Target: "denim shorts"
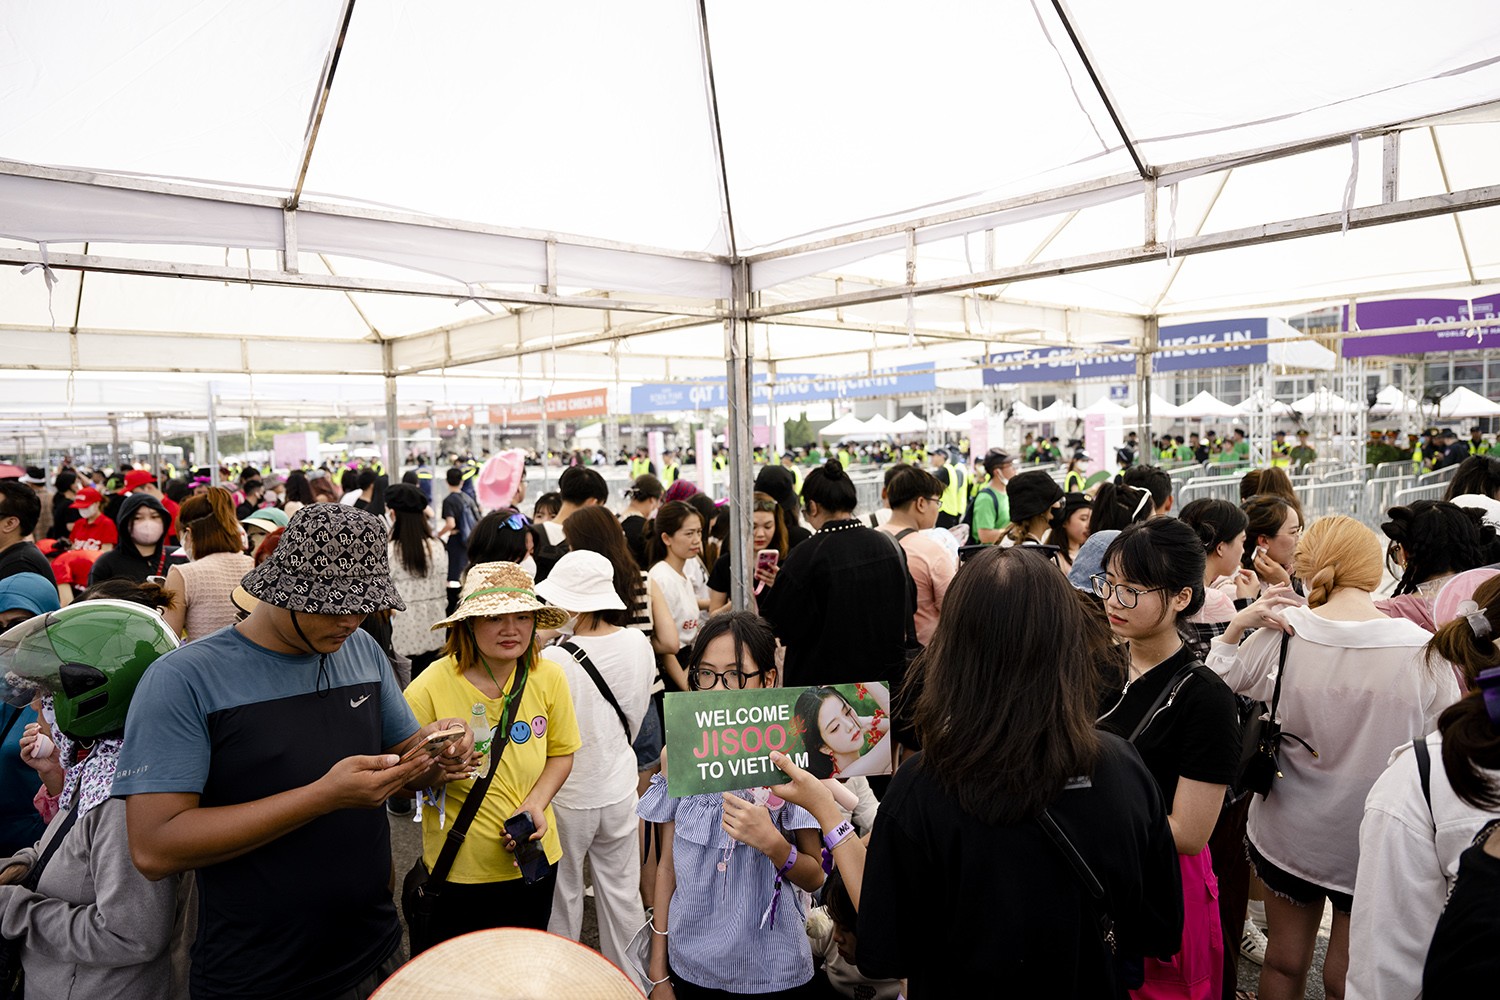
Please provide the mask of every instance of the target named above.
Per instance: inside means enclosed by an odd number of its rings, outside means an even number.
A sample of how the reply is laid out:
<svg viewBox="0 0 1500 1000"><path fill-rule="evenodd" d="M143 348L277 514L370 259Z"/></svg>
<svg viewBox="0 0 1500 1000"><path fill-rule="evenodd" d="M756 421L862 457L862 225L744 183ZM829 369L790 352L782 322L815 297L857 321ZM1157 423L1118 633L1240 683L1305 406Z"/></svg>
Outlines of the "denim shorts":
<svg viewBox="0 0 1500 1000"><path fill-rule="evenodd" d="M1273 893L1299 906L1322 905L1325 898L1331 902L1335 910L1346 915L1352 912L1352 895L1326 888L1301 878L1280 868L1260 854L1247 837L1245 843L1249 860L1256 875Z"/></svg>
<svg viewBox="0 0 1500 1000"><path fill-rule="evenodd" d="M663 695L659 693L653 695L633 744L637 760L638 771L647 771L657 766L664 746L664 730L662 716Z"/></svg>

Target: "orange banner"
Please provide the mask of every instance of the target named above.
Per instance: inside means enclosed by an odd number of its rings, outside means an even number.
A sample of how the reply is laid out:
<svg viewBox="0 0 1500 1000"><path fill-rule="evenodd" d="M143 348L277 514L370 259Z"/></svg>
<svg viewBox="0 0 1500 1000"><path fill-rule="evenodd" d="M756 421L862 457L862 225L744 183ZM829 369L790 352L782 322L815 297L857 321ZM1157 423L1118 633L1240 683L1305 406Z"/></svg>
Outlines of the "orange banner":
<svg viewBox="0 0 1500 1000"><path fill-rule="evenodd" d="M440 430L461 426L472 427L475 421L473 409L434 411L431 421ZM418 430L429 426L429 420L426 416L401 418L398 422L400 428L404 430Z"/></svg>
<svg viewBox="0 0 1500 1000"><path fill-rule="evenodd" d="M571 420L603 416L608 413L608 395L606 389L600 388L553 395L539 399L509 404L491 405L489 412L490 422L496 424L536 423L543 419L545 406L545 418L549 420Z"/></svg>

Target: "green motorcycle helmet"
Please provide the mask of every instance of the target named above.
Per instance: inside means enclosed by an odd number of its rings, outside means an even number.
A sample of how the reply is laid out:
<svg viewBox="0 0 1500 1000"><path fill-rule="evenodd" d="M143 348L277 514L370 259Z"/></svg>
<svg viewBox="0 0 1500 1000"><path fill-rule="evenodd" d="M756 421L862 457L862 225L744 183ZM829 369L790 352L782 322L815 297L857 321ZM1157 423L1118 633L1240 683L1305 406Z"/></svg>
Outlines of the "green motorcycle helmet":
<svg viewBox="0 0 1500 1000"><path fill-rule="evenodd" d="M52 696L58 728L72 739L88 741L123 732L130 700L145 671L156 659L180 645L159 613L140 604L117 600L97 600L83 602L29 619L0 634L0 699L15 706L25 706L39 694Z"/></svg>

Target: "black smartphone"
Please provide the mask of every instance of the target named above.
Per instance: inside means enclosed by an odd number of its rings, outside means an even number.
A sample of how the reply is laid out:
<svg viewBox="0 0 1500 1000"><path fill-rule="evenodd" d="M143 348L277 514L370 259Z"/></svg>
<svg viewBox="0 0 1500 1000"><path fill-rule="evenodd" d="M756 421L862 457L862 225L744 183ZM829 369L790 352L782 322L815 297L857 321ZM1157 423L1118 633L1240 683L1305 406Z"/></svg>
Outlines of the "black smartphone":
<svg viewBox="0 0 1500 1000"><path fill-rule="evenodd" d="M504 825L505 832L516 844L515 857L521 873L523 881L527 884L535 883L547 875L549 864L539 842L528 839L537 831L529 812L524 811L508 819Z"/></svg>

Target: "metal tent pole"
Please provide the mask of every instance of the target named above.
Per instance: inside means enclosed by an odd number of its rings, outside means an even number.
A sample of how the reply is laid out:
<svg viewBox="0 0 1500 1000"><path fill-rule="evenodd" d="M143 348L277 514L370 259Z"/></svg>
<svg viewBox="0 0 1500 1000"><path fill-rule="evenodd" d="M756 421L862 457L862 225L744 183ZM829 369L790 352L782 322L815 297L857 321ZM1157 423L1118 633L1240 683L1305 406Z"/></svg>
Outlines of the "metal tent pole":
<svg viewBox="0 0 1500 1000"><path fill-rule="evenodd" d="M216 384L210 381L207 385L207 415L208 433L207 450L210 485L219 485L219 447L217 427L216 400Z"/></svg>
<svg viewBox="0 0 1500 1000"><path fill-rule="evenodd" d="M751 370L753 365L753 347L747 315L749 303L748 265L742 261L734 265L731 274L732 297L730 317L725 320L728 413L729 417L726 434L729 457L727 492L732 521L729 540L731 557L731 600L735 610L746 610L751 593L750 526L752 484Z"/></svg>

